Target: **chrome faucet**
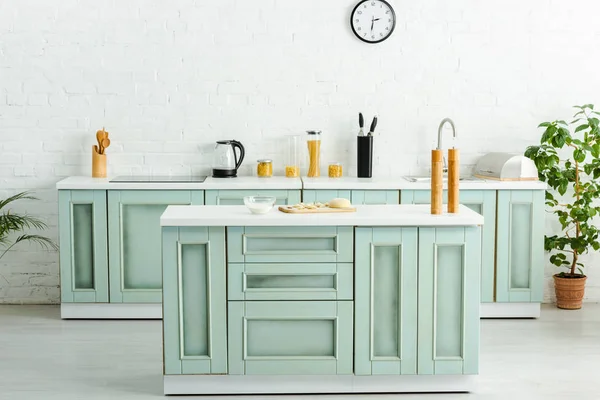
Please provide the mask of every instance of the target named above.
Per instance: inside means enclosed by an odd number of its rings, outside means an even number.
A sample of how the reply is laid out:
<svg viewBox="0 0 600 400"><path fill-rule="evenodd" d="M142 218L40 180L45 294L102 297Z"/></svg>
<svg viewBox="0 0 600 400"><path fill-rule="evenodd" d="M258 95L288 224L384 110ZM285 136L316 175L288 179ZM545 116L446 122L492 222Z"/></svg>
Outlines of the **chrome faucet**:
<svg viewBox="0 0 600 400"><path fill-rule="evenodd" d="M457 139L457 135L455 125L453 121L449 118L444 118L441 122L438 129L438 136L437 149L440 150L442 149L442 130L446 123L448 123L451 125L453 133L453 137ZM443 158L443 173L447 173L448 171L445 155Z"/></svg>

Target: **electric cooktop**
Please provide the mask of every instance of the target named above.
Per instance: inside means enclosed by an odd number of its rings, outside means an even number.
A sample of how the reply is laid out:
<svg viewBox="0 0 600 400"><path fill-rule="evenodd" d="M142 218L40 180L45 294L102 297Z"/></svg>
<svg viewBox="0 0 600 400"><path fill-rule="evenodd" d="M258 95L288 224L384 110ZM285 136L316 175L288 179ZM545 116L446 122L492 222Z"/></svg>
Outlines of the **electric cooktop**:
<svg viewBox="0 0 600 400"><path fill-rule="evenodd" d="M118 176L110 180L110 182L135 183L155 182L162 183L184 183L188 182L193 183L200 183L204 182L207 177L205 176L160 176L156 175L154 176Z"/></svg>

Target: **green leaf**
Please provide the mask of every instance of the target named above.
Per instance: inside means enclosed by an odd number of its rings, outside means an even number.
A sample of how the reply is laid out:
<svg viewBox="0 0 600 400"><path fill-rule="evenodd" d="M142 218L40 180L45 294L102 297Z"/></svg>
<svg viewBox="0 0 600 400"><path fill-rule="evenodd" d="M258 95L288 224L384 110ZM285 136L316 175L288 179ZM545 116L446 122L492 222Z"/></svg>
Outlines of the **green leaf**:
<svg viewBox="0 0 600 400"><path fill-rule="evenodd" d="M581 163L585 161L586 156L585 152L579 149L575 149L573 152L573 158L579 163Z"/></svg>
<svg viewBox="0 0 600 400"><path fill-rule="evenodd" d="M564 195L566 193L568 185L568 182L566 181L562 181L564 182L561 182L558 188L559 193L562 195Z"/></svg>
<svg viewBox="0 0 600 400"><path fill-rule="evenodd" d="M585 130L589 128L589 125L588 124L584 124L579 126L575 129L575 133Z"/></svg>
<svg viewBox="0 0 600 400"><path fill-rule="evenodd" d="M592 104L586 104L582 106L583 109L588 108L592 110L594 109L594 105Z"/></svg>
<svg viewBox="0 0 600 400"><path fill-rule="evenodd" d="M538 128L543 127L548 127L552 124L549 122L544 122L540 124L539 123Z"/></svg>

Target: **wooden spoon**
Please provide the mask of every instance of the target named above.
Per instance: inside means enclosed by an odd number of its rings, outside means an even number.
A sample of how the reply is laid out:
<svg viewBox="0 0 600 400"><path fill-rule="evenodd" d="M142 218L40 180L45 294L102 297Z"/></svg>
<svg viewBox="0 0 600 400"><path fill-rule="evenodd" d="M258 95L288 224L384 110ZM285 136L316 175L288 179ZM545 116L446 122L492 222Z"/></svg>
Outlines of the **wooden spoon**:
<svg viewBox="0 0 600 400"><path fill-rule="evenodd" d="M110 139L106 138L104 138L101 142L101 154L104 154L106 147L107 149L110 145Z"/></svg>

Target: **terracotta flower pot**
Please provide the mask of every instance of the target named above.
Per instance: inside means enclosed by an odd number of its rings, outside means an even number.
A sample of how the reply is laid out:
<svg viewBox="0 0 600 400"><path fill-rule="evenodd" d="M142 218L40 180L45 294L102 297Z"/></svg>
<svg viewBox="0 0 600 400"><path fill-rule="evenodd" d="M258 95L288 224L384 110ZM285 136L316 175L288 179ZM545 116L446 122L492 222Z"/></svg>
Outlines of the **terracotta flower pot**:
<svg viewBox="0 0 600 400"><path fill-rule="evenodd" d="M554 274L555 290L557 301L557 307L563 309L568 309L572 310L581 308L585 290L585 285L587 278L586 276L575 278L564 278Z"/></svg>

